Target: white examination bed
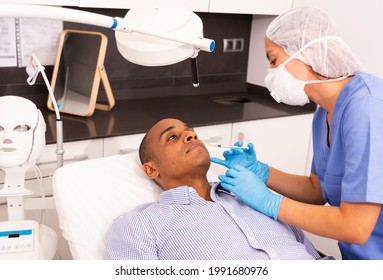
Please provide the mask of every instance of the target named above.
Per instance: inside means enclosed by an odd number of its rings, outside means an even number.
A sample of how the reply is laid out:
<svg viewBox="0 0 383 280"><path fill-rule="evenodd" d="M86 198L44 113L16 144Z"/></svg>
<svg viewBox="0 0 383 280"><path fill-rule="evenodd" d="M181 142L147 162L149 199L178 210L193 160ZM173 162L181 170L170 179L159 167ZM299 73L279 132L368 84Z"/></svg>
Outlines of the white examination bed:
<svg viewBox="0 0 383 280"><path fill-rule="evenodd" d="M113 219L123 212L130 211L136 206L143 203L157 200L162 189L151 180L147 178L142 169L137 152L129 154L112 156L68 164L55 171L53 178L53 189L60 226L64 237L68 242L73 259L85 259L89 260L100 259L105 259L105 234ZM208 175L209 180L216 181L217 175L225 173L225 168L213 163ZM210 155L218 156L222 155L222 149L209 147Z"/></svg>

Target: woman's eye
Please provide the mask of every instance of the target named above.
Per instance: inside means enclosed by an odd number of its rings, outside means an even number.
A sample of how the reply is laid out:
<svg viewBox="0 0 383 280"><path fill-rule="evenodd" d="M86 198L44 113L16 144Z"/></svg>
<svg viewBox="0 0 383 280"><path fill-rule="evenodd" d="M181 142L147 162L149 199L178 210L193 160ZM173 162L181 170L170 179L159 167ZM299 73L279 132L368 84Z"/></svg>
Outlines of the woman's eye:
<svg viewBox="0 0 383 280"><path fill-rule="evenodd" d="M14 131L21 132L25 132L29 130L30 130L31 127L28 125L19 125L15 127L14 130Z"/></svg>
<svg viewBox="0 0 383 280"><path fill-rule="evenodd" d="M275 66L276 60L275 58L274 60L270 61L270 65L273 66Z"/></svg>

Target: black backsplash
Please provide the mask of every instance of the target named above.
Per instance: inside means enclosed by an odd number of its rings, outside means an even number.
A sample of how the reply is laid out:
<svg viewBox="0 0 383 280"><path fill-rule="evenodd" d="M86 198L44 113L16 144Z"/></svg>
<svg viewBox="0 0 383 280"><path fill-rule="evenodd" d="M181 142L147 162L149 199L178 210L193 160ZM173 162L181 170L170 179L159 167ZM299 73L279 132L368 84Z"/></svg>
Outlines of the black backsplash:
<svg viewBox="0 0 383 280"><path fill-rule="evenodd" d="M64 29L71 29L97 31L104 33L108 38L108 46L104 64L114 96L116 100L179 95L194 95L210 93L212 89L216 90L229 91L245 88L248 58L252 16L246 15L203 13L197 13L203 21L204 27L204 37L216 40L215 50L211 53L200 51L197 57L200 85L197 89L192 85L190 60L187 60L170 66L148 67L136 65L125 60L119 53L117 49L113 30L92 26L74 23L64 22ZM37 106L45 106L48 92L40 74L34 86L29 86L26 82L27 75L25 68L11 67L0 67L0 95L16 95L25 97L33 101ZM244 38L245 44L243 52L223 52L223 38ZM117 17L124 17L127 10L113 9L84 9L84 10ZM49 80L52 74L53 66L45 66ZM104 100L103 89L101 85L100 90L100 101Z"/></svg>

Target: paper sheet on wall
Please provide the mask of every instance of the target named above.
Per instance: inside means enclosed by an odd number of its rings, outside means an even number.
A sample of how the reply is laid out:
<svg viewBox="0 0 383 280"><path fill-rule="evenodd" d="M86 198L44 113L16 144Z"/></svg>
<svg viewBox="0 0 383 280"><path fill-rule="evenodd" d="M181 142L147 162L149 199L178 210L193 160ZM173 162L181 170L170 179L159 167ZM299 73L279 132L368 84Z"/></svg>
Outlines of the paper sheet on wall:
<svg viewBox="0 0 383 280"><path fill-rule="evenodd" d="M18 34L17 42L18 62L18 67L25 67L29 65L31 60L31 54L34 53L42 65L53 65L57 54L58 41L60 34L63 30L63 22L59 20L36 19L24 18L16 18L16 34Z"/></svg>
<svg viewBox="0 0 383 280"><path fill-rule="evenodd" d="M15 18L0 18L0 67L16 67L17 65L16 39L15 24Z"/></svg>

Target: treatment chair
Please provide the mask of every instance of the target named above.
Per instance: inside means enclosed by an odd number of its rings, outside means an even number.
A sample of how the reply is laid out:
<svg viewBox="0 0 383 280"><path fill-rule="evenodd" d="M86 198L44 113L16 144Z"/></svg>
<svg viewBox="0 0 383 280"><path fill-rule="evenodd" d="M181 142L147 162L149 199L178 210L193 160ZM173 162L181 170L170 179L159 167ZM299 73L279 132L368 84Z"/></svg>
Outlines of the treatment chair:
<svg viewBox="0 0 383 280"><path fill-rule="evenodd" d="M53 190L59 221L59 225L62 231L63 237L67 240L73 259L83 259L90 260L105 259L105 234L113 219L125 212L131 211L134 207L147 202L156 201L162 189L146 176L142 170L137 151L123 155L118 155L67 164L57 170L53 177ZM225 168L212 163L208 176L209 181L217 181L217 175L225 173ZM216 148L209 148L210 154L216 156L222 155L222 149Z"/></svg>

